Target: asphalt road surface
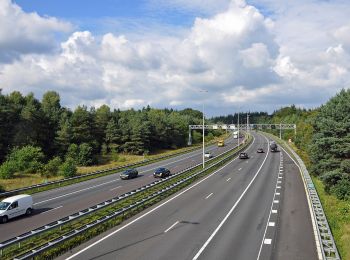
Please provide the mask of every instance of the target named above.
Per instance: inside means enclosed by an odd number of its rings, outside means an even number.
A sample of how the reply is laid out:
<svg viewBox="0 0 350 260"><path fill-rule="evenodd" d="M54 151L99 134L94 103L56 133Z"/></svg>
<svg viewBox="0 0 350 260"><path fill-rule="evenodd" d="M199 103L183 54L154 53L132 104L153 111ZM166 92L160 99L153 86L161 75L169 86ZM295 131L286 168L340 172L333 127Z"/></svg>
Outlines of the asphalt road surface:
<svg viewBox="0 0 350 260"><path fill-rule="evenodd" d="M10 220L5 224L0 224L0 241L4 241L67 216L76 212L97 204L143 186L154 181L153 173L156 168L163 166L169 168L172 173L178 172L184 169L202 162L202 150L200 149L192 152L174 157L145 166L137 167L139 174L138 178L127 180L120 180L119 176L120 172L102 177L79 183L53 190L39 193L33 195L34 203L34 210L33 215L29 217L25 216ZM217 147L217 145L212 145L206 148L206 151L210 151L214 156L218 155L237 145L237 140L231 136L225 143L225 147Z"/></svg>
<svg viewBox="0 0 350 260"><path fill-rule="evenodd" d="M255 138L253 143L247 150L250 158L246 160L235 159L225 166L165 200L133 217L119 226L95 238L59 258L62 259L143 259L147 260L166 259L271 259L317 259L316 248L308 206L302 181L298 169L285 152L270 153L268 146L268 140L262 135L253 133ZM265 152L261 154L255 153L258 147L263 147Z"/></svg>

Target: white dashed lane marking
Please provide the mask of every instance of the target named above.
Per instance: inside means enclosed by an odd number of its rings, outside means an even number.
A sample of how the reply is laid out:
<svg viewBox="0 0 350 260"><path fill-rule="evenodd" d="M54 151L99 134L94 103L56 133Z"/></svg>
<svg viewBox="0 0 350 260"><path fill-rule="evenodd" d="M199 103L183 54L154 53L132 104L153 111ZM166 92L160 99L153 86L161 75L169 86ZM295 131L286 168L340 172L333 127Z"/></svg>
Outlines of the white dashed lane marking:
<svg viewBox="0 0 350 260"><path fill-rule="evenodd" d="M207 199L213 195L213 193L211 193L204 199Z"/></svg>

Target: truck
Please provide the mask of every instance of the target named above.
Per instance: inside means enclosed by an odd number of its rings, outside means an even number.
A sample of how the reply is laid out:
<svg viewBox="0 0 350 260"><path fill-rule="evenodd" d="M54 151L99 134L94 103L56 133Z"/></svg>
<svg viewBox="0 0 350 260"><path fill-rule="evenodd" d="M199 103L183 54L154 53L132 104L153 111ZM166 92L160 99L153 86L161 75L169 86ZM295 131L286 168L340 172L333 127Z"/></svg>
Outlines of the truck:
<svg viewBox="0 0 350 260"><path fill-rule="evenodd" d="M220 139L218 142L218 147L222 147L226 144L224 144L224 140Z"/></svg>
<svg viewBox="0 0 350 260"><path fill-rule="evenodd" d="M238 139L238 131L234 131L233 133L233 137L234 139Z"/></svg>
<svg viewBox="0 0 350 260"><path fill-rule="evenodd" d="M277 152L277 148L278 148L277 144L273 141L272 142L271 140L270 145L271 152Z"/></svg>

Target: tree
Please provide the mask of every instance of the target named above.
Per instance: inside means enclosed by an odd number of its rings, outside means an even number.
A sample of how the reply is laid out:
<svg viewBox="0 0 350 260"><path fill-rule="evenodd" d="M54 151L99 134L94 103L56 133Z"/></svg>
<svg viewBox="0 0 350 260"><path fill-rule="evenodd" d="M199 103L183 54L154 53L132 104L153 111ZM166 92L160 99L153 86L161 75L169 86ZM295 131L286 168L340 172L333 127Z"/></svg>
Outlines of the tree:
<svg viewBox="0 0 350 260"><path fill-rule="evenodd" d="M45 154L49 157L53 156L57 149L54 142L57 130L58 130L60 119L61 112L60 97L58 93L54 91L47 91L43 96L41 105L45 118L46 124L43 125L45 133L45 141L44 148Z"/></svg>
<svg viewBox="0 0 350 260"><path fill-rule="evenodd" d="M87 166L92 165L94 161L93 158L93 149L89 144L85 143L79 145L78 163L79 165L83 166Z"/></svg>
<svg viewBox="0 0 350 260"><path fill-rule="evenodd" d="M79 164L79 147L78 145L73 143L73 144L70 145L67 152L65 156L67 158L71 158L77 163L75 164Z"/></svg>
<svg viewBox="0 0 350 260"><path fill-rule="evenodd" d="M40 147L36 147L29 145L28 145L21 148L17 148L13 149L11 153L8 157L8 161L12 162L16 165L15 170L17 171L21 171L27 173L35 173L41 170L43 166L44 155Z"/></svg>
<svg viewBox="0 0 350 260"><path fill-rule="evenodd" d="M310 149L310 155L313 165L312 172L323 177L323 178L328 190L336 192L342 199L346 197L341 190L349 186L345 183L350 181L350 174L348 164L346 161L350 159L350 89L347 90L343 90L321 107L313 125L315 132ZM339 183L342 186L337 187Z"/></svg>
<svg viewBox="0 0 350 260"><path fill-rule="evenodd" d="M72 129L71 124L69 118L69 112L65 112L61 114L58 130L56 134L55 143L58 148L58 153L62 156L67 152L68 148L71 143L72 139Z"/></svg>
<svg viewBox="0 0 350 260"><path fill-rule="evenodd" d="M94 135L97 142L100 148L104 141L106 134L105 134L107 126L111 118L111 113L110 109L107 105L103 105L97 109L95 113L94 120L95 125L94 128L95 132Z"/></svg>
<svg viewBox="0 0 350 260"><path fill-rule="evenodd" d="M84 143L88 143L93 144L92 124L93 124L92 118L87 110L87 106L78 106L72 115L70 122L71 122L72 130L72 142L78 144Z"/></svg>
<svg viewBox="0 0 350 260"><path fill-rule="evenodd" d="M67 158L65 162L59 167L59 174L65 177L66 178L74 177L76 174L77 170L76 165L74 161L75 160L71 158Z"/></svg>
<svg viewBox="0 0 350 260"><path fill-rule="evenodd" d="M112 118L108 123L106 127L105 134L105 141L109 150L113 149L118 150L118 148L121 142L121 131L119 128L118 124L114 118Z"/></svg>

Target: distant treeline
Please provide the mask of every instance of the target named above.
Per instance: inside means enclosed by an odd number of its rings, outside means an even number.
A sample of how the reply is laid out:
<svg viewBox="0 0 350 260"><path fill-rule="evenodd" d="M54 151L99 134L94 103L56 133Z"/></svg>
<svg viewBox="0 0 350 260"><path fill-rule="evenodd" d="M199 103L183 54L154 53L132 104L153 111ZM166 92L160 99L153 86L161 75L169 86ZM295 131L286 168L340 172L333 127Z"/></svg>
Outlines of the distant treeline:
<svg viewBox="0 0 350 260"><path fill-rule="evenodd" d="M8 162L0 170L0 177L7 177L8 169L16 168L9 172L20 171L24 166L27 172L36 171L38 167L33 168L29 165L38 165L32 163L31 158L40 163L46 163L51 160L56 159L56 164L60 164L59 160L73 159L77 165L89 165L94 163L99 155L114 152L122 152L139 155L148 153L158 149L183 147L187 144L188 132L188 124L200 124L202 116L201 112L190 109L175 111L171 109L153 109L148 106L140 110L131 109L124 111L110 109L106 104L96 109L93 107L79 106L73 111L61 106L59 93L52 91L46 92L40 102L32 93L25 96L16 91L4 96L0 91L0 163ZM194 135L196 141L200 132ZM21 168L15 165L21 163Z"/></svg>
<svg viewBox="0 0 350 260"><path fill-rule="evenodd" d="M350 200L350 88L342 91L319 108L309 110L297 108L294 106L281 108L270 115L266 113L256 112L250 113L250 123L272 123L276 124L283 123L297 123L297 133L294 137L294 131L283 131L283 137L285 140L292 139L295 143L297 147L307 154L310 161L307 162L312 174L319 176L325 185L325 190L329 193L335 194L338 198ZM217 117L212 119L213 121L227 123L237 122L237 114L224 117ZM245 123L246 115L240 113L241 123ZM274 132L277 136L279 132L275 130Z"/></svg>

